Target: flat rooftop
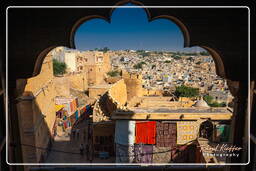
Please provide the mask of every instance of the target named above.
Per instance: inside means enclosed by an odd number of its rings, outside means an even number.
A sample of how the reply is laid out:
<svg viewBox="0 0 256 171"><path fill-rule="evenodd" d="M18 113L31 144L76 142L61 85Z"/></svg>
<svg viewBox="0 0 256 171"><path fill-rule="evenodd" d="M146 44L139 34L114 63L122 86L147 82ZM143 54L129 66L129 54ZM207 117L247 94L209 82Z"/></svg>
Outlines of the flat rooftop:
<svg viewBox="0 0 256 171"><path fill-rule="evenodd" d="M99 85L89 86L89 89L103 89L101 88L106 89L107 89L111 87L111 84L103 84Z"/></svg>
<svg viewBox="0 0 256 171"><path fill-rule="evenodd" d="M115 119L120 120L124 119L131 120L196 120L201 119L222 120L230 120L232 117L232 111L227 108L223 107L224 108L200 108L196 107L182 108L156 108L158 107L150 108L139 108L133 107L128 110L118 110L112 113L111 119Z"/></svg>
<svg viewBox="0 0 256 171"><path fill-rule="evenodd" d="M144 108L138 107L140 108L133 107L129 109L135 113L217 113L215 114L227 113L232 112L225 108L226 107L222 108L200 108L196 107L182 108L162 108L158 107L150 108Z"/></svg>

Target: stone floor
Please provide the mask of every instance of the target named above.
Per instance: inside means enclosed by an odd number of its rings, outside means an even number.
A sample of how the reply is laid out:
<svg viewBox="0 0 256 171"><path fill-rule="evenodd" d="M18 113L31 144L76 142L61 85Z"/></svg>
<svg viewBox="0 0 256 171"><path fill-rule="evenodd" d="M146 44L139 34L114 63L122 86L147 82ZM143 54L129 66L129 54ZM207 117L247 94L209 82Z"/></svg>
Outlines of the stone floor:
<svg viewBox="0 0 256 171"><path fill-rule="evenodd" d="M79 147L81 143L84 144L84 148L86 146L87 142L86 133L88 122L88 121L83 120L85 121L80 122L75 128L79 130L80 131L77 131L75 135L71 133L73 132L66 130L68 131L64 132L58 131L57 136L56 136L52 145L52 149L48 155L47 159L46 159L45 163L112 163L116 162L114 158L105 159L102 159L94 157L94 159L90 162L87 158L86 152L84 149L84 153L82 156L80 153ZM62 130L63 129L59 129L57 130Z"/></svg>

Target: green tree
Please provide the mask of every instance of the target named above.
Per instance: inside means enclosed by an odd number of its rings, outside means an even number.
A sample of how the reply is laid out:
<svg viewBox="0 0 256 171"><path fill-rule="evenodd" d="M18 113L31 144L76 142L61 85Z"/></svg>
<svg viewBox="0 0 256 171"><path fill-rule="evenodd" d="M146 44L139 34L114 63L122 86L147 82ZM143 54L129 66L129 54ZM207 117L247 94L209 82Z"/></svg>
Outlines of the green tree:
<svg viewBox="0 0 256 171"><path fill-rule="evenodd" d="M105 47L101 50L105 53L110 50L108 47Z"/></svg>
<svg viewBox="0 0 256 171"><path fill-rule="evenodd" d="M172 59L173 58L177 60L181 59L181 56L179 55L172 55Z"/></svg>
<svg viewBox="0 0 256 171"><path fill-rule="evenodd" d="M136 53L144 53L146 51L144 50L136 50Z"/></svg>
<svg viewBox="0 0 256 171"><path fill-rule="evenodd" d="M121 57L120 60L122 62L124 62L124 57Z"/></svg>
<svg viewBox="0 0 256 171"><path fill-rule="evenodd" d="M195 97L199 95L199 90L198 88L188 87L184 85L182 85L177 87L176 88L175 92L174 94L178 97Z"/></svg>
<svg viewBox="0 0 256 171"><path fill-rule="evenodd" d="M67 65L65 63L61 62L57 61L59 60L53 59L53 69L54 75L60 75L66 73Z"/></svg>
<svg viewBox="0 0 256 171"><path fill-rule="evenodd" d="M204 56L208 56L210 54L206 51L202 51L201 50L200 55Z"/></svg>
<svg viewBox="0 0 256 171"><path fill-rule="evenodd" d="M143 56L141 57L149 56L151 54L148 52L143 52L139 54Z"/></svg>
<svg viewBox="0 0 256 171"><path fill-rule="evenodd" d="M136 64L132 67L135 69L142 69L142 64L140 63Z"/></svg>
<svg viewBox="0 0 256 171"><path fill-rule="evenodd" d="M116 71L110 71L106 74L109 75L111 77L113 77L120 76L120 72L115 70Z"/></svg>
<svg viewBox="0 0 256 171"><path fill-rule="evenodd" d="M205 95L203 98L207 103L209 105L212 103L213 99L213 97L209 95Z"/></svg>
<svg viewBox="0 0 256 171"><path fill-rule="evenodd" d="M95 48L96 51L101 51L105 53L110 50L108 47L103 47L105 48L99 48L101 49Z"/></svg>
<svg viewBox="0 0 256 171"><path fill-rule="evenodd" d="M144 67L142 66L147 64L143 61L141 62L140 62L134 65L133 68L136 69L142 69Z"/></svg>
<svg viewBox="0 0 256 171"><path fill-rule="evenodd" d="M209 106L214 107L225 107L226 105L226 103L225 102L219 103L215 101L213 103L209 104Z"/></svg>
<svg viewBox="0 0 256 171"><path fill-rule="evenodd" d="M207 103L209 106L214 107L225 107L226 105L226 103L224 102L218 103L217 101L213 101L214 98L213 97L209 95L205 95L203 98Z"/></svg>

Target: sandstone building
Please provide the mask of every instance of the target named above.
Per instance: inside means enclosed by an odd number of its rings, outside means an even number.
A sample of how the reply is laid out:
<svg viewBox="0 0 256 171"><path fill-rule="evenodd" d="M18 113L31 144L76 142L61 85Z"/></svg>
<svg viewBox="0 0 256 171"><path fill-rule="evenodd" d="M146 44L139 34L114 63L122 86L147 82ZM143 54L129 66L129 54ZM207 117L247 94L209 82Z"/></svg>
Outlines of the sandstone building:
<svg viewBox="0 0 256 171"><path fill-rule="evenodd" d="M47 154L47 151L35 147L49 148L51 144L54 124L55 120L55 104L54 99L56 95L54 81L52 59L52 55L47 55L44 60L40 74L35 77L30 78L25 80L17 80L17 84L19 89L19 97L17 98L18 102L17 104L18 114L19 127L21 138L21 146L23 157L23 163L35 163L42 162Z"/></svg>

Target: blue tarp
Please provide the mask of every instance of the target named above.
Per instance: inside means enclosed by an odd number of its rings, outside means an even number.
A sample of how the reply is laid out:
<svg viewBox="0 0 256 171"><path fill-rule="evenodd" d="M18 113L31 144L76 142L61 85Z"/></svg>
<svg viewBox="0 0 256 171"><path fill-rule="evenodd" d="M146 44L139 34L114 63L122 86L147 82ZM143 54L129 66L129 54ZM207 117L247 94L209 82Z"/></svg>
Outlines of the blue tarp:
<svg viewBox="0 0 256 171"><path fill-rule="evenodd" d="M75 113L75 118L77 121L79 117L78 113L78 109Z"/></svg>

